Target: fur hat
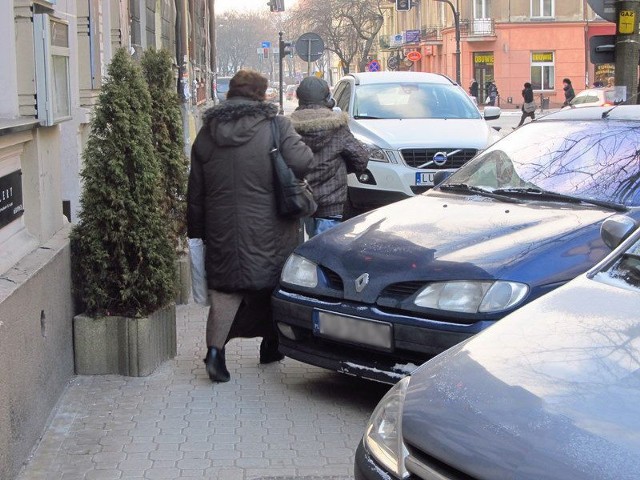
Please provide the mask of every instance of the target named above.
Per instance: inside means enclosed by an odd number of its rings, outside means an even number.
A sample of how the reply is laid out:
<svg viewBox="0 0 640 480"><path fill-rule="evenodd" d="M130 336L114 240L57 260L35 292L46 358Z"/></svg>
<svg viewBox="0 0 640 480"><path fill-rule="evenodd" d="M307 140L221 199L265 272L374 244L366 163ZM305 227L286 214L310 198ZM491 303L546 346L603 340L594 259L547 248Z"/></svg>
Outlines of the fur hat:
<svg viewBox="0 0 640 480"><path fill-rule="evenodd" d="M314 76L308 76L303 79L296 90L296 95L300 105L320 105L329 108L333 108L335 102L331 96L331 93L328 85L326 81Z"/></svg>

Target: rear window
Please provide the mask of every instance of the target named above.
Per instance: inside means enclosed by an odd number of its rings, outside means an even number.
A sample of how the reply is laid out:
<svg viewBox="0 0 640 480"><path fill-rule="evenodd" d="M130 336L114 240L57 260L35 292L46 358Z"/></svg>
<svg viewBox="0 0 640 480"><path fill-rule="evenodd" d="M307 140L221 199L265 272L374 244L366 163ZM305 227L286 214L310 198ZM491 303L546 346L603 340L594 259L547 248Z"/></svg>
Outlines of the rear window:
<svg viewBox="0 0 640 480"><path fill-rule="evenodd" d="M217 79L216 88L217 92L221 93L225 93L229 91L229 86L230 78L219 78Z"/></svg>

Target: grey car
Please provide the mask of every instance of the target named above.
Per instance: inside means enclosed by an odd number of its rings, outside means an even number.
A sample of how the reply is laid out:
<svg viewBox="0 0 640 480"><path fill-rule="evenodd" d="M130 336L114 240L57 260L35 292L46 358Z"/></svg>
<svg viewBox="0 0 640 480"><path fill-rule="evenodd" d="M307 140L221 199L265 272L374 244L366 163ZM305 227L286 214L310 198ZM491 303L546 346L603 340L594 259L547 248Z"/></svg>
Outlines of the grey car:
<svg viewBox="0 0 640 480"><path fill-rule="evenodd" d="M565 285L516 311L482 333L430 360L393 387L381 401L372 415L356 454L355 479L448 479L485 480L606 479L640 479L640 229L636 231L594 268ZM638 221L618 216L605 221L602 231L604 243L616 245L637 226Z"/></svg>

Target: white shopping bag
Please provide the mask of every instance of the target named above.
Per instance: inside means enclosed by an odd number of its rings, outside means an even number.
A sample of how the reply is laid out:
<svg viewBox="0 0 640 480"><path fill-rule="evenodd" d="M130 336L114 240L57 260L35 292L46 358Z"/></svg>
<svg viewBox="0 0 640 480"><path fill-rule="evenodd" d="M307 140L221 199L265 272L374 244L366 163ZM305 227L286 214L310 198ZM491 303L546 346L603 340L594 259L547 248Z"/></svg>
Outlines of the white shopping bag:
<svg viewBox="0 0 640 480"><path fill-rule="evenodd" d="M205 268L205 246L202 239L196 238L189 238L188 242L191 272L192 290L195 303L206 305L207 303L207 284Z"/></svg>

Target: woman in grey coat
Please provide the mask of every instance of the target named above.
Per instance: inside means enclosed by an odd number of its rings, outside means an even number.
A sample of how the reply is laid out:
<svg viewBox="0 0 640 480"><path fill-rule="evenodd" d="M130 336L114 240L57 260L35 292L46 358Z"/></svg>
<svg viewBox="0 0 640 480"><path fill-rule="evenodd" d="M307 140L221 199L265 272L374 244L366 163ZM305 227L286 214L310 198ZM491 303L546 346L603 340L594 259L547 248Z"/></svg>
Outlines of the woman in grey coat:
<svg viewBox="0 0 640 480"><path fill-rule="evenodd" d="M340 112L334 112L335 101L332 97L327 82L314 76L310 76L303 79L295 92L300 106L291 114L291 120L295 129L314 153L314 161L311 169L306 177L312 189L318 207L313 217L305 220L305 225L310 238L342 222L344 205L347 200L347 173L361 174L366 171L368 160L368 152L349 130L347 114Z"/></svg>
<svg viewBox="0 0 640 480"><path fill-rule="evenodd" d="M224 347L229 338L236 336L263 336L259 361L266 363L282 359L277 350L277 337L270 318L270 295L277 282L284 262L297 244L297 220L287 220L277 216L273 184L272 166L269 152L272 147L271 121L278 121L280 134L279 143L283 158L300 179L307 173L313 158L311 150L303 143L287 118L277 115L277 106L264 102L267 79L257 72L240 71L232 78L226 101L205 112L203 125L192 147L188 194L188 238L202 238L206 246L205 267L209 292L210 311L207 323L207 355L204 361L209 376L213 382L224 382L230 379L225 360Z"/></svg>

